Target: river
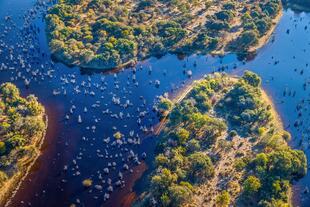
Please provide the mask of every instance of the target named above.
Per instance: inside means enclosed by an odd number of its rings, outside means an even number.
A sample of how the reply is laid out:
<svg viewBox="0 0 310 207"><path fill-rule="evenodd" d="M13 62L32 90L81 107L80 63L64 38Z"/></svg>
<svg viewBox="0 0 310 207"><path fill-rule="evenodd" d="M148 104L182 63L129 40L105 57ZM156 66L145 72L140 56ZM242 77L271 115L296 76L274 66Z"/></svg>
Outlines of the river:
<svg viewBox="0 0 310 207"><path fill-rule="evenodd" d="M286 10L270 42L259 51L257 57L251 61L244 63L237 61L235 55L228 55L222 58L195 55L181 59L173 55L167 55L159 59L153 58L140 62L136 67L105 73L86 71L75 67L70 68L60 63L52 63L44 31L45 25L43 20L44 12L49 5L37 4L35 0L0 0L0 50L0 83L11 81L21 88L22 95L35 94L46 108L49 120L49 125L41 156L12 199L9 206L67 206L74 204L81 206L127 206L133 196L132 188L147 167L143 159L142 153L147 152L147 164L151 162L156 140L149 131L158 121L152 108L157 96L167 93L172 96L186 84L207 74L221 69L233 74L240 75L244 69L249 69L259 74L263 80L263 86L272 98L284 124L293 136L291 144L294 148L304 149L309 158L308 140L308 126L310 115L307 111L309 94L308 87L310 75L310 70L307 64L310 62L310 37L309 32L310 14L303 13L297 14L290 10ZM302 192L310 183L310 174L294 185L294 200L297 206L306 206L310 199ZM119 130L125 137L122 143L116 143L113 134ZM93 179L93 187L85 189L81 182L87 178ZM298 116L295 108L300 103L303 107L302 116ZM146 176L134 187L140 192ZM294 127L296 120L304 121L302 126ZM115 186L116 181L121 181L123 188ZM192 78L185 75L188 70L193 72ZM113 186L113 193L108 192L109 185ZM30 82L29 86L25 87L25 80ZM159 87L156 87L155 81L160 81ZM105 201L104 197L109 195L109 200ZM105 173L105 168L109 169L109 174ZM77 122L80 115L81 123Z"/></svg>

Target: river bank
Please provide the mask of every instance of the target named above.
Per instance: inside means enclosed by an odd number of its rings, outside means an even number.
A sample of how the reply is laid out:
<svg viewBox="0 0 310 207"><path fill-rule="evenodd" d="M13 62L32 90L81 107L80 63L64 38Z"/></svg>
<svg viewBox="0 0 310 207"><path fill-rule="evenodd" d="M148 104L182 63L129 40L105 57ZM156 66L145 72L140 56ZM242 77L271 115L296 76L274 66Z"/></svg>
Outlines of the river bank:
<svg viewBox="0 0 310 207"><path fill-rule="evenodd" d="M46 136L46 133L48 125L48 117L44 108L34 95L30 95L25 98L20 96L20 90L12 83L7 82L0 85L0 99L1 109L0 114L1 126L0 130L1 138L1 180L0 203L1 206L9 206L9 201L15 194L18 191L19 187L30 171L37 160L41 153L41 148Z"/></svg>
<svg viewBox="0 0 310 207"><path fill-rule="evenodd" d="M35 151L35 155L22 163L21 165L23 166L21 170L15 175L10 179L9 183L6 184L4 188L6 189L0 193L0 205L7 207L11 206L10 205L10 200L14 197L16 193L19 189L22 183L26 178L38 159L41 154L42 146L45 140L47 128L48 128L48 116L44 114L45 125L46 127L44 131L41 136L37 137L32 144L33 147L34 145Z"/></svg>

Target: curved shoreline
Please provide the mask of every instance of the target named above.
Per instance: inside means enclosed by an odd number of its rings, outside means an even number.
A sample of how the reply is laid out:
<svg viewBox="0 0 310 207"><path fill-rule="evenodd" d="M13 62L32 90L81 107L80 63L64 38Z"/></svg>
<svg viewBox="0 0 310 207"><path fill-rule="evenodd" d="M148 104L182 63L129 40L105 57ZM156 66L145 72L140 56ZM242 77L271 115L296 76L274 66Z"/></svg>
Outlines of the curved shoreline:
<svg viewBox="0 0 310 207"><path fill-rule="evenodd" d="M228 47L233 41L239 37L241 32L246 31L242 22L237 16L230 20L225 20L225 23L235 24L237 21L238 31L233 31L232 28L219 29L218 32L222 34L215 37L218 41L215 46L211 46L210 48L204 44L202 48L196 48L193 45L187 46L186 41L188 40L192 40L203 30L208 29L207 26L200 28L200 26L206 24L208 21L208 15L215 15L217 12L226 10L221 10L221 3L206 7L203 11L207 17L202 18L203 14L192 12L193 20L190 20L191 24L182 25L187 32L187 38L183 38L173 45L165 45L158 53L154 51L149 51L144 55L139 55L139 49L129 57L120 57L115 61L111 62L110 60L100 60L92 56L98 55L97 50L93 50L94 55L90 56L88 60L84 60L82 53L78 51L73 52L69 50L71 47L65 44L61 45L55 44L57 45L52 44L52 40L58 40L64 43L69 39L67 38L61 40L52 33L57 31L57 24L55 18L60 18L60 21L67 21L61 19L61 15L47 12L45 33L47 37L50 51L53 57L58 61L71 67L76 66L85 69L100 70L105 71L122 68L135 65L140 61L142 61L151 57L162 56L169 53L183 54L188 56L198 54L207 55L205 54L218 55L219 56L232 53L238 53L238 51L234 49L229 49ZM267 15L271 19L267 22L272 25L262 36L258 35L258 43L244 51L252 55L268 41L281 18L283 13L283 5L281 1L277 1L277 8L271 16ZM74 30L78 26L79 27L84 26L84 24L95 24L99 19L94 19L87 15L89 13L83 13L83 18L90 18L92 21L86 23L79 20L76 26L66 26ZM81 4L72 5L68 4L73 10L75 12L81 12L80 8L89 4ZM239 16L243 13L237 9L235 9ZM172 15L168 18L173 20L174 16ZM198 25L192 23L196 21L200 24ZM247 6L242 4L242 8ZM58 4L52 5L52 8ZM92 42L93 45L98 42ZM85 41L79 39L80 42ZM253 3L249 3L250 6ZM197 30L193 29L197 27ZM118 62L122 62L119 65ZM211 37L212 35L207 34ZM215 7L211 9L210 7ZM62 4L66 3L58 3Z"/></svg>
<svg viewBox="0 0 310 207"><path fill-rule="evenodd" d="M0 196L0 205L6 207L10 205L11 200L15 195L19 189L21 185L25 179L29 174L30 173L32 168L38 159L41 154L41 148L45 139L48 125L48 117L46 113L41 117L44 119L45 127L44 131L42 132L42 136L36 137L32 145L33 146L35 146L36 156L35 156L28 161L29 165L12 177L5 189L7 190L3 192L2 192Z"/></svg>
<svg viewBox="0 0 310 207"><path fill-rule="evenodd" d="M261 86L260 89L262 101L264 104L272 106L271 107L270 111L274 120L273 123L277 131L281 131L284 130L284 124L281 118L279 113L277 112L276 108L272 99L268 94L266 90ZM176 93L171 99L172 103L175 104L181 102L193 88L197 82L198 82L203 79L197 79L185 85L182 90ZM126 207L132 206L134 204L135 207L139 207L139 204L135 205L136 202L138 202L144 198L147 194L145 194L145 189L143 194L136 194L132 197L130 193L127 197L130 197L130 201ZM158 123L156 127L157 127L154 133L155 136L158 136L163 129L165 128L166 120L166 119L168 115L172 110L171 109L164 118ZM290 185L290 186L287 193L288 199L288 203L289 205L293 205L294 201L292 200L294 191L293 189L293 185ZM231 81L236 82L238 81L240 77L228 74L228 77ZM288 146L290 146L288 142L286 142Z"/></svg>

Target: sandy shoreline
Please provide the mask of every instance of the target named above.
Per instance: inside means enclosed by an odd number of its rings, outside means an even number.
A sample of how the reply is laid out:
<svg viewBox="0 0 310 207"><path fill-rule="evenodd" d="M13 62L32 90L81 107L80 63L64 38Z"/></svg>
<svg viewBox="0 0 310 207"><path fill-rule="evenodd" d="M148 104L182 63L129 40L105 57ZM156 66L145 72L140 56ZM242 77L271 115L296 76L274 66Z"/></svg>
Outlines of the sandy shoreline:
<svg viewBox="0 0 310 207"><path fill-rule="evenodd" d="M29 146L34 146L35 148L35 156L29 159L26 163L30 163L25 167L8 180L4 185L6 185L6 186L2 188L4 189L0 194L0 206L4 206L6 207L10 205L11 200L15 195L22 183L29 173L39 157L41 153L41 148L46 136L47 129L48 125L48 116L45 114L41 116L44 120L45 124L45 128L41 136L34 138L33 144Z"/></svg>

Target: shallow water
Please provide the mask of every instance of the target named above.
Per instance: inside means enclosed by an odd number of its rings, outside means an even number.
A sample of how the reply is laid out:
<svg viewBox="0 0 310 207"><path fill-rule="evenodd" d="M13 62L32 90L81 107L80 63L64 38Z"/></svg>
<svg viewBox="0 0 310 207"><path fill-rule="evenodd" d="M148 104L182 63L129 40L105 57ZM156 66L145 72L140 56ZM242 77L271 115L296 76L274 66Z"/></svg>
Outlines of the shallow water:
<svg viewBox="0 0 310 207"><path fill-rule="evenodd" d="M304 84L308 85L310 70L306 65L309 61L310 51L309 31L304 29L310 22L310 14L296 14L291 11L285 11L282 19L275 32L274 40L261 49L255 59L245 64L237 61L235 55L228 55L221 59L212 57L194 56L181 60L173 55L166 55L160 59L152 58L138 64L135 69L131 68L109 73L97 73L91 74L86 71L81 71L77 68L69 68L59 63L52 65L45 37L42 15L33 14L36 18L30 21L33 26L40 28L40 33L32 33L28 36L22 33L25 19L23 17L34 5L34 0L14 0L8 1L0 0L0 29L4 32L6 26L12 26L11 21L7 22L3 17L10 15L17 26L0 38L4 43L15 46L11 49L13 56L13 61L8 55L9 48L0 47L4 52L0 56L0 61L15 68L0 70L0 82L11 81L20 86L23 96L33 92L46 107L49 119L49 127L42 154L34 168L23 183L9 206L68 206L73 203L83 206L128 206L127 200L134 183L141 175L146 166L142 164L138 165L131 159L126 160L131 149L142 163L142 153L146 151L148 160L152 160L152 156L155 144L155 138L144 133L139 127L144 126L148 129L159 121L151 110L156 97L166 92L173 96L183 85L221 68L230 73L240 75L244 69L250 69L259 74L263 79L263 86L272 98L285 124L293 135L292 145L296 148L303 148L309 157L307 127L309 120L309 113L305 110L308 105L308 89L304 90ZM301 193L310 183L310 174L295 185L294 199L297 205L306 206L309 201L307 196ZM132 129L135 137L142 144L129 144L110 146L114 140L113 135L117 130L124 134L127 142ZM294 124L298 117L295 106L305 99L302 117L303 125L295 129ZM34 78L31 72L37 70L43 74L37 76L37 81L31 80L27 89L22 78L11 80L19 72L28 79ZM82 181L87 178L92 178L94 185L100 185L104 188L100 190L95 188L85 189L82 185ZM112 180L114 191L108 201L104 201L104 195L107 191L108 186L108 177ZM125 187L121 189L115 187L119 171L124 174ZM119 98L122 105L129 99L131 105L125 108L112 102L112 97ZM34 45L35 50L25 53L16 47L21 43L28 48ZM110 167L109 174L105 175L103 171L111 162L116 162L115 170ZM28 59L24 69L17 59L18 55L24 59ZM124 115L123 119L110 117L112 113L120 115L121 111ZM123 170L123 163L128 164L133 173ZM50 69L54 70L52 79L46 75ZM194 73L190 79L186 74L187 69ZM154 84L155 80L159 80L161 85L157 88ZM70 110L73 104L76 108L71 115ZM106 144L103 140L110 137L110 143ZM141 182L135 187L141 192ZM54 96L53 90L62 94ZM78 123L79 114L82 119L82 123ZM102 113L109 108L110 114ZM140 115L141 124L136 123ZM80 94L75 90L79 85ZM70 116L69 120L64 119L66 115ZM65 84L64 77L70 82ZM286 90L286 97L282 95ZM65 90L67 95L62 95ZM87 112L83 112L86 106ZM290 34L286 33L289 28ZM96 129L92 130L93 125Z"/></svg>

